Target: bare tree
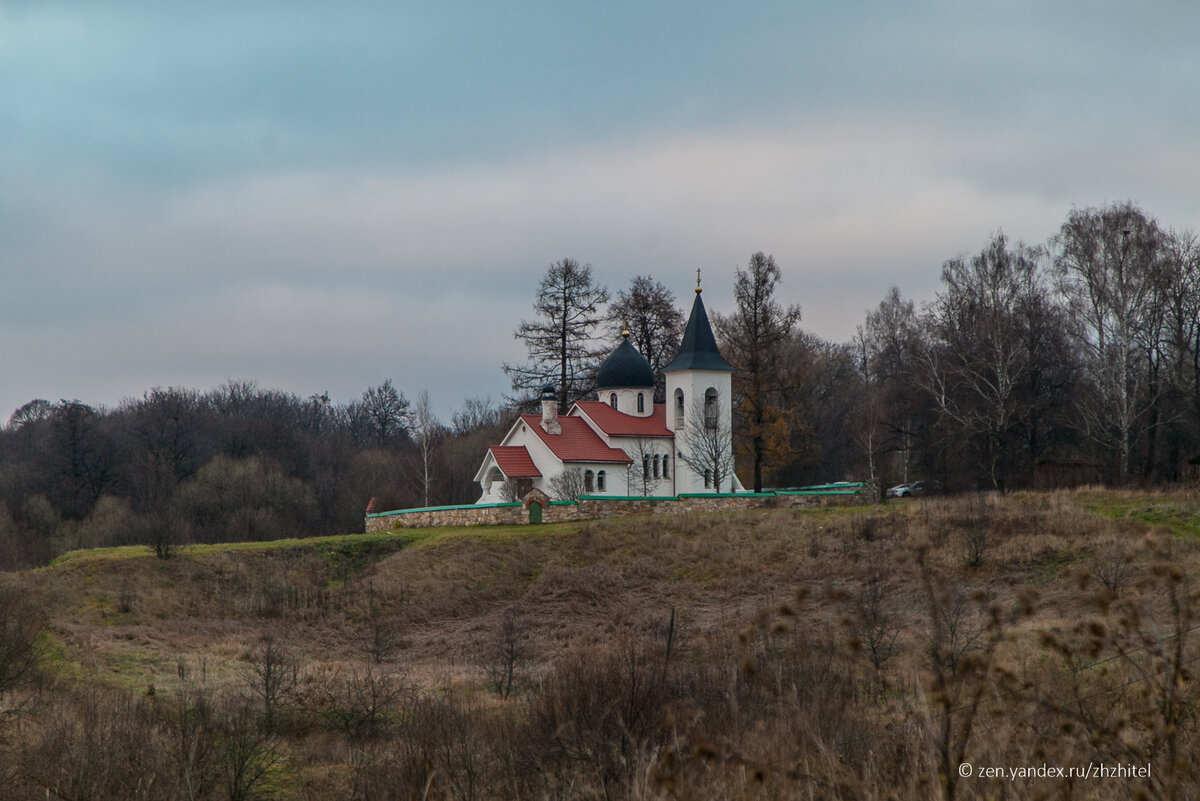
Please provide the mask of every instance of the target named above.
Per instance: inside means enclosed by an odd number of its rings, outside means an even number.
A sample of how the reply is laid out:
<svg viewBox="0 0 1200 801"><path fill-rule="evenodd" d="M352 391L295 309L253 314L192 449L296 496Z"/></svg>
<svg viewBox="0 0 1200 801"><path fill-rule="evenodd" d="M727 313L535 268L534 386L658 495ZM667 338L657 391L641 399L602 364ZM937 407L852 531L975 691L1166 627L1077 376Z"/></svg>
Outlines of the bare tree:
<svg viewBox="0 0 1200 801"><path fill-rule="evenodd" d="M406 436L410 418L410 404L403 394L394 388L390 378L377 387L370 387L363 392L360 402L351 405L352 410L350 416L362 426L369 441L379 447L388 447L400 441Z"/></svg>
<svg viewBox="0 0 1200 801"><path fill-rule="evenodd" d="M851 437L866 459L868 476L873 482L879 479L879 459L887 449L888 435L883 423L884 410L877 388L868 382L863 382L862 390L855 405L850 410L849 420Z"/></svg>
<svg viewBox="0 0 1200 801"><path fill-rule="evenodd" d="M945 288L930 306L925 323L931 341L920 352L921 367L914 375L933 401L943 420L953 428L955 445L966 450L977 440L979 457L995 489L1006 489L1019 441L1015 435L1020 423L1035 413L1036 394L1027 393L1033 372L1044 365L1034 362L1046 355L1039 342L1031 340L1042 332L1026 324L1046 317L1051 304L1039 270L1040 250L1019 244L1011 249L1003 232L995 234L987 247L970 261L960 258L949 260L943 265L942 280Z"/></svg>
<svg viewBox="0 0 1200 801"><path fill-rule="evenodd" d="M212 705L206 692L184 689L164 707L166 735L164 747L175 768L177 788L181 798L196 801L210 797L218 769Z"/></svg>
<svg viewBox="0 0 1200 801"><path fill-rule="evenodd" d="M367 605L362 635L362 644L366 653L375 664L383 664L391 659L401 644L402 627L398 615L385 607L372 582L368 582Z"/></svg>
<svg viewBox="0 0 1200 801"><path fill-rule="evenodd" d="M1109 542L1099 545L1087 559L1087 568L1089 573L1116 597L1120 595L1122 590L1132 577L1133 569L1133 552L1121 538L1113 538Z"/></svg>
<svg viewBox="0 0 1200 801"><path fill-rule="evenodd" d="M18 590L7 588L0 589L0 694L6 693L21 685L32 675L42 652L39 642L42 631L41 616L31 603Z"/></svg>
<svg viewBox="0 0 1200 801"><path fill-rule="evenodd" d="M1150 350L1167 262L1164 234L1156 223L1130 202L1106 207L1073 210L1053 241L1058 285L1079 327L1078 337L1096 385L1098 404L1088 410L1087 433L1115 453L1120 481L1129 479L1134 442L1142 431L1153 405L1147 393L1147 354Z"/></svg>
<svg viewBox="0 0 1200 801"><path fill-rule="evenodd" d="M268 789L283 759L279 741L270 730L257 725L252 712L244 706L238 705L224 715L219 725L220 736L218 740L220 751L222 772L228 798L232 801L250 801L270 797Z"/></svg>
<svg viewBox="0 0 1200 801"><path fill-rule="evenodd" d="M51 434L48 444L48 454L52 480L48 487L49 494L55 506L64 517L78 519L84 518L114 478L114 452L113 443L105 426L103 413L77 400L63 401L56 406L50 418Z"/></svg>
<svg viewBox="0 0 1200 801"><path fill-rule="evenodd" d="M417 449L417 482L422 492L423 506L430 506L430 490L433 482L434 460L436 450L443 436L444 430L433 412L428 391L421 391L411 414L411 426Z"/></svg>
<svg viewBox="0 0 1200 801"><path fill-rule="evenodd" d="M404 681L402 673L376 666L369 662L360 666L352 663L345 675L340 668L336 672L326 675L317 689L317 702L329 710L332 717L349 737L358 740L373 735L385 724L410 693L410 689Z"/></svg>
<svg viewBox="0 0 1200 801"><path fill-rule="evenodd" d="M586 488L584 472L581 468L564 468L561 472L553 477L548 484L554 498L558 500L575 500L586 493Z"/></svg>
<svg viewBox="0 0 1200 801"><path fill-rule="evenodd" d="M632 495L636 486L643 497L652 495L658 478L651 466L657 455L654 447L655 440L642 437L635 437L632 442L632 446L629 452L633 461L626 469L628 492Z"/></svg>
<svg viewBox="0 0 1200 801"><path fill-rule="evenodd" d="M42 399L34 399L24 404L14 411L10 417L7 426L8 430L15 430L24 425L47 419L53 411L54 407L49 401Z"/></svg>
<svg viewBox="0 0 1200 801"><path fill-rule="evenodd" d="M500 496L504 502L509 503L517 502L521 500L520 485L517 479L506 478L500 487Z"/></svg>
<svg viewBox="0 0 1200 801"><path fill-rule="evenodd" d="M570 401L585 391L597 364L592 341L595 329L605 318L600 308L608 301L608 291L593 281L590 265L582 265L574 259L566 258L550 266L540 282L534 305L535 319L521 322L513 335L525 344L530 360L526 365L503 365L518 399L533 398L551 377L557 377L560 396L560 412L565 412Z"/></svg>
<svg viewBox="0 0 1200 801"><path fill-rule="evenodd" d="M510 609L505 612L499 625L481 645L477 652L480 667L486 677L490 688L503 698L508 698L513 689L514 682L520 677L530 656L526 623L514 610Z"/></svg>
<svg viewBox="0 0 1200 801"><path fill-rule="evenodd" d="M491 398L483 398L473 397L465 400L461 409L453 411L451 415L451 429L455 435L464 436L472 433L482 428L498 425L501 421L501 413L498 407L492 402Z"/></svg>
<svg viewBox="0 0 1200 801"><path fill-rule="evenodd" d="M851 598L851 627L857 644L862 650L878 674L898 650L896 644L901 628L901 619L895 607L895 586L889 578L886 567L877 556L868 566Z"/></svg>
<svg viewBox="0 0 1200 801"><path fill-rule="evenodd" d="M859 337L860 369L868 386L872 388L879 415L878 419L884 428L885 440L877 445L881 453L894 453L898 458L903 481L908 482L912 461L913 443L921 438L921 409L925 404L918 400L912 386L912 375L917 366L917 357L921 350L921 336L913 301L903 299L898 287L892 287L877 308L868 313Z"/></svg>
<svg viewBox="0 0 1200 801"><path fill-rule="evenodd" d="M300 667L299 660L272 637L268 636L265 640L262 648L256 653L247 682L251 692L261 704L263 728L269 732L274 732L276 724L276 715L278 707L297 686L300 676Z"/></svg>
<svg viewBox="0 0 1200 801"><path fill-rule="evenodd" d="M1155 466L1154 449L1160 424L1168 430L1166 463L1163 478L1174 481L1181 477L1182 463L1200 447L1200 240L1193 231L1170 232L1166 245L1167 250L1161 306L1161 332L1156 344L1163 353L1170 368L1163 373L1163 391L1150 393L1153 401L1170 400L1161 414L1156 407L1152 414L1146 469L1147 475Z"/></svg>
<svg viewBox="0 0 1200 801"><path fill-rule="evenodd" d="M618 335L623 330L629 330L632 344L651 366L657 378L656 399L662 401L666 382L660 371L677 352L685 321L684 315L676 305L675 295L666 287L649 276L636 276L629 289L618 292L617 300L610 306L608 316Z"/></svg>
<svg viewBox="0 0 1200 801"><path fill-rule="evenodd" d="M719 418L715 421L708 415L702 402L694 402L689 410L684 428L677 434L679 444L682 448L679 458L695 473L706 476L715 492L720 492L722 485L728 482L731 489L735 463L733 452L731 431Z"/></svg>

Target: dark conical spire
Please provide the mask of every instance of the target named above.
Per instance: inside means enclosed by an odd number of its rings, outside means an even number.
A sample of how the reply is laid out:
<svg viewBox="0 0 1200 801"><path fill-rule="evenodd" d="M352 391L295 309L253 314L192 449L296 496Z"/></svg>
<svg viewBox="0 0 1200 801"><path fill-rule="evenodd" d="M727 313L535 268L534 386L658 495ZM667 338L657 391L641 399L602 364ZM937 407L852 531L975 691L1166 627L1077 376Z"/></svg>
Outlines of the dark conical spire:
<svg viewBox="0 0 1200 801"><path fill-rule="evenodd" d="M691 369L733 371L733 367L720 354L701 296L699 285L696 290L695 300L681 342L680 348L676 356L663 370L668 371Z"/></svg>

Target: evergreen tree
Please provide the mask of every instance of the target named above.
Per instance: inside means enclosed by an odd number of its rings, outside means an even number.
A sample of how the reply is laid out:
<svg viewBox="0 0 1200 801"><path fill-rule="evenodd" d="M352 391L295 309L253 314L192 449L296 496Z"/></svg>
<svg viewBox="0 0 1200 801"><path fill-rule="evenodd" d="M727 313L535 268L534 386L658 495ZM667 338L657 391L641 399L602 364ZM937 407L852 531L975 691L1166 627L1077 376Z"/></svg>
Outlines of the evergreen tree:
<svg viewBox="0 0 1200 801"><path fill-rule="evenodd" d="M530 361L524 365L505 364L503 369L510 378L517 402L537 397L546 382L557 381L560 401L560 411L565 412L570 401L587 391L597 365L593 342L595 327L605 319L601 309L608 301L608 291L593 281L590 265L582 265L574 259L566 258L549 266L540 283L534 305L535 318L521 323L513 335L525 343Z"/></svg>
<svg viewBox="0 0 1200 801"><path fill-rule="evenodd" d="M754 491L763 490L763 465L781 458L789 449L788 420L793 411L789 403L786 349L801 314L798 306L781 307L774 297L781 273L772 256L757 252L751 257L746 270L737 270L735 284L736 311L730 316L717 318L716 327L725 344L729 360L737 370L733 375L734 410L739 433L753 463Z"/></svg>

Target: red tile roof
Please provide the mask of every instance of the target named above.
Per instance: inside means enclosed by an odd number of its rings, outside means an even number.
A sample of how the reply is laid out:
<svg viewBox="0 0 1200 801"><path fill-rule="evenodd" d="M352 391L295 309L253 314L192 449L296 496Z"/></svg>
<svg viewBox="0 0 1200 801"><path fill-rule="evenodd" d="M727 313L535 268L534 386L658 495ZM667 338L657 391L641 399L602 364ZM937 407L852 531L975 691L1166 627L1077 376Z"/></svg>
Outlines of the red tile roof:
<svg viewBox="0 0 1200 801"><path fill-rule="evenodd" d="M628 464L633 460L622 450L608 447L582 418L562 416L558 417L563 433L556 435L547 434L541 427L541 416L534 414L522 415L522 419L541 439L562 462L604 462Z"/></svg>
<svg viewBox="0 0 1200 801"><path fill-rule="evenodd" d="M582 411L603 431L610 436L633 437L672 437L673 433L665 425L667 407L663 404L655 404L651 415L647 417L640 417L616 411L607 404L599 401L578 401L575 405Z"/></svg>
<svg viewBox="0 0 1200 801"><path fill-rule="evenodd" d="M489 449L495 460L497 465L503 474L508 478L530 478L541 477L541 473L533 462L525 446L493 446Z"/></svg>

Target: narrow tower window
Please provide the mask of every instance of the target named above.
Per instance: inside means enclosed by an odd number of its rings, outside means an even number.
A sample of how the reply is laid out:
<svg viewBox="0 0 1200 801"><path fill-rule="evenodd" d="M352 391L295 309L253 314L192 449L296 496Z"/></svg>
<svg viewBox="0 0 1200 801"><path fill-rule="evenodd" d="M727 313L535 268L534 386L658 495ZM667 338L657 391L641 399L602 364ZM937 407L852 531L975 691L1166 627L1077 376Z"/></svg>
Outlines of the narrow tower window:
<svg viewBox="0 0 1200 801"><path fill-rule="evenodd" d="M639 414L644 413L644 393L638 393L637 398L637 411Z"/></svg>
<svg viewBox="0 0 1200 801"><path fill-rule="evenodd" d="M584 475L584 488L586 493L590 493L594 491L594 474L592 470L587 470Z"/></svg>
<svg viewBox="0 0 1200 801"><path fill-rule="evenodd" d="M612 409L616 410L618 406L617 397L617 393L610 393L609 404Z"/></svg>
<svg viewBox="0 0 1200 801"><path fill-rule="evenodd" d="M600 470L597 474L597 491L602 493L606 491L606 470Z"/></svg>
<svg viewBox="0 0 1200 801"><path fill-rule="evenodd" d="M717 428L719 419L719 410L718 397L716 389L710 387L705 394L705 402L704 406L705 422L706 427L711 428Z"/></svg>

